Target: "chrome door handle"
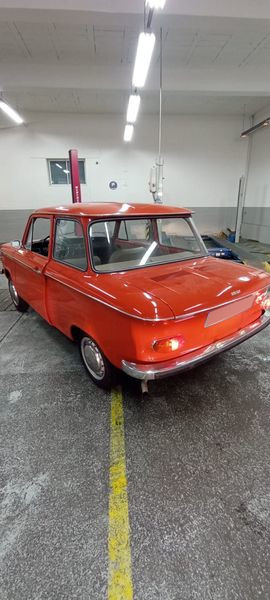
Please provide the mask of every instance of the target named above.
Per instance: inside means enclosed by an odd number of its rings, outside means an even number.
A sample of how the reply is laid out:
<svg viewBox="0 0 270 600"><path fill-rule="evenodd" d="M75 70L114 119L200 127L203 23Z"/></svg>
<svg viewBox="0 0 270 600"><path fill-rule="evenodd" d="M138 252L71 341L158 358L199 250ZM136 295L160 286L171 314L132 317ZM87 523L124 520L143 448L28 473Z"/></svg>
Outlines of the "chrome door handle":
<svg viewBox="0 0 270 600"><path fill-rule="evenodd" d="M37 274L41 274L41 271L38 267L34 267L34 269Z"/></svg>

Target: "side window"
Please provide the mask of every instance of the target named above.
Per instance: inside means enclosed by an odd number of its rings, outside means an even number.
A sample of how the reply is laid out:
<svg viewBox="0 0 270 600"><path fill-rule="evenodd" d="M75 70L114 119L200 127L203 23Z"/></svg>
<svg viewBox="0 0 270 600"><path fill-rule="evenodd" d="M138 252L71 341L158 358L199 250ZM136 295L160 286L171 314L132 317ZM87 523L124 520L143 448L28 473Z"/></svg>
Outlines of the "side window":
<svg viewBox="0 0 270 600"><path fill-rule="evenodd" d="M51 225L50 218L42 217L32 219L28 233L27 239L25 243L25 248L34 252L40 254L44 256L48 256L49 243L50 239L50 227Z"/></svg>
<svg viewBox="0 0 270 600"><path fill-rule="evenodd" d="M85 241L82 225L79 221L71 219L57 219L55 229L55 238L53 256L56 260L85 271L87 268L87 261Z"/></svg>

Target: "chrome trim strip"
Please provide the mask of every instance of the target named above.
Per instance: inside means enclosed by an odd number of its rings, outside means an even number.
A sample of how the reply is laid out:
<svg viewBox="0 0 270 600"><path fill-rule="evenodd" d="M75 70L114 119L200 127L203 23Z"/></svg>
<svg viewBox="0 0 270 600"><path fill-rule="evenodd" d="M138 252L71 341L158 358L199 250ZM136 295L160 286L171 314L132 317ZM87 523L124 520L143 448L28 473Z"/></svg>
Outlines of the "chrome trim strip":
<svg viewBox="0 0 270 600"><path fill-rule="evenodd" d="M170 320L175 320L173 316L172 317L164 318L160 318L153 319L141 317L124 311L108 303L82 291L75 287L60 280L54 276L45 272L44 274L49 278L50 278L67 287L83 295L112 309L126 316L147 322L161 322L161 321L165 322Z"/></svg>
<svg viewBox="0 0 270 600"><path fill-rule="evenodd" d="M15 257L5 253L2 250L2 255L5 256L11 260L13 260L21 265L37 274L41 274L41 271L37 271L34 267L32 267L24 262Z"/></svg>
<svg viewBox="0 0 270 600"><path fill-rule="evenodd" d="M130 376L138 379L147 381L173 375L177 373L191 368L222 352L230 349L248 339L265 328L270 324L270 314L264 313L261 317L254 322L230 336L200 349L186 354L181 357L160 363L144 364L134 363L122 360L122 370Z"/></svg>

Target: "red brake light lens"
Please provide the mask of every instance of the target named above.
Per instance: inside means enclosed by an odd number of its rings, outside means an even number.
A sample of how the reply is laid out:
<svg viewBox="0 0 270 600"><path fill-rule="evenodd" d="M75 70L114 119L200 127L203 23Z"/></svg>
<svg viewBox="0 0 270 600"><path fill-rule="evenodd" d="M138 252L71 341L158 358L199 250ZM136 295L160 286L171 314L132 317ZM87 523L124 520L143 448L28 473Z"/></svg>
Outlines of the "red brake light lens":
<svg viewBox="0 0 270 600"><path fill-rule="evenodd" d="M153 349L157 352L164 353L168 353L173 352L179 350L183 347L185 342L185 338L184 337L180 335L181 336L176 336L169 338L158 340L156 340L153 344Z"/></svg>

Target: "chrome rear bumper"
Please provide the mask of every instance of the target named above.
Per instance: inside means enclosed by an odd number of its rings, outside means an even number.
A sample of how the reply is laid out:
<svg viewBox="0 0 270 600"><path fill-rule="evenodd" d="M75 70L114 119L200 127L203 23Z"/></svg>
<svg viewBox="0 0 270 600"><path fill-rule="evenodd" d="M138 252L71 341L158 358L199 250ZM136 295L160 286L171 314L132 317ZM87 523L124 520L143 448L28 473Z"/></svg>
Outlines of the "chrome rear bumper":
<svg viewBox="0 0 270 600"><path fill-rule="evenodd" d="M260 318L232 335L210 345L199 349L177 358L165 362L144 364L129 362L122 359L122 370L130 376L142 380L146 381L164 377L170 376L193 367L220 353L230 349L246 340L262 330L270 324L270 316L268 311L268 314L264 313Z"/></svg>

